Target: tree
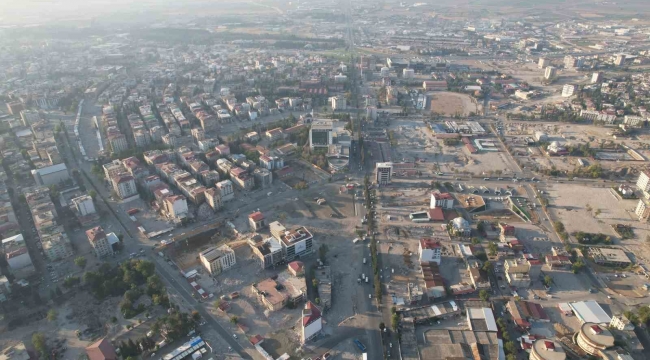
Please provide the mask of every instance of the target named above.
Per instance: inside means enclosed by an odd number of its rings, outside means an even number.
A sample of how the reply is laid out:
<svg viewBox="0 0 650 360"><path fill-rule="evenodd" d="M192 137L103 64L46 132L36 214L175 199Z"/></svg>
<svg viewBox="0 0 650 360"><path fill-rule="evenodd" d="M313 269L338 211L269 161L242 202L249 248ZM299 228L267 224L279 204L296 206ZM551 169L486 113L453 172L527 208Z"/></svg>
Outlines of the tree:
<svg viewBox="0 0 650 360"><path fill-rule="evenodd" d="M550 287L552 285L553 281L552 277L548 275L546 275L543 280L544 283L546 287Z"/></svg>
<svg viewBox="0 0 650 360"><path fill-rule="evenodd" d="M41 333L36 332L32 336L32 343L34 347L43 357L43 358L47 358L48 350L46 345L46 341L45 336Z"/></svg>
<svg viewBox="0 0 650 360"><path fill-rule="evenodd" d="M230 322L233 324L237 324L238 322L238 317L236 316L231 316L230 318Z"/></svg>
<svg viewBox="0 0 650 360"><path fill-rule="evenodd" d="M504 348L505 352L511 354L516 354L517 351L514 342L510 341L509 341L505 343Z"/></svg>
<svg viewBox="0 0 650 360"><path fill-rule="evenodd" d="M191 312L192 320L196 321L197 323L200 319L201 318L199 313L197 313L199 312L195 310Z"/></svg>
<svg viewBox="0 0 650 360"><path fill-rule="evenodd" d="M490 294L484 289L483 289L479 291L479 295L480 299L484 301L488 301L490 297Z"/></svg>
<svg viewBox="0 0 650 360"><path fill-rule="evenodd" d="M94 190L90 190L89 189L88 194L93 200L94 202L97 196L97 192Z"/></svg>
<svg viewBox="0 0 650 360"><path fill-rule="evenodd" d="M601 209L596 209L594 213L594 217L597 217L602 213Z"/></svg>
<svg viewBox="0 0 650 360"><path fill-rule="evenodd" d="M399 316L397 313L393 313L391 317L391 326L393 330L393 331L397 331L397 328L399 324Z"/></svg>
<svg viewBox="0 0 650 360"><path fill-rule="evenodd" d="M488 252L490 256L496 256L496 255L498 251L498 245L494 242L490 242L488 245Z"/></svg>
<svg viewBox="0 0 650 360"><path fill-rule="evenodd" d="M76 265L82 269L84 269L87 263L86 257L80 256L74 259L75 266Z"/></svg>
<svg viewBox="0 0 650 360"><path fill-rule="evenodd" d="M493 263L489 261L488 261L484 263L482 267L482 270L488 273L490 273L493 269Z"/></svg>
<svg viewBox="0 0 650 360"><path fill-rule="evenodd" d="M319 255L321 262L325 263L326 253L327 255L328 250L328 246L326 244L322 244L319 248Z"/></svg>
<svg viewBox="0 0 650 360"><path fill-rule="evenodd" d="M48 312L46 317L48 321L52 322L56 320L58 316L58 312L54 309L50 309Z"/></svg>
<svg viewBox="0 0 650 360"><path fill-rule="evenodd" d="M384 322L380 322L379 327L381 331L383 331L385 327L385 326Z"/></svg>
<svg viewBox="0 0 650 360"><path fill-rule="evenodd" d="M312 280L312 284L314 288L318 287L319 281L318 283L318 279L314 278Z"/></svg>

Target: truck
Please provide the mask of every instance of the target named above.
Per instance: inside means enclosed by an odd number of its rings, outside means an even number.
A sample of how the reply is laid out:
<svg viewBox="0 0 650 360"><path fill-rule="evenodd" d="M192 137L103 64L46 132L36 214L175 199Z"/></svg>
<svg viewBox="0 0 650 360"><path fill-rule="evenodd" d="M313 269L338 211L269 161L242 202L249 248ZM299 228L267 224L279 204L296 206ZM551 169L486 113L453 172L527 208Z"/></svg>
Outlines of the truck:
<svg viewBox="0 0 650 360"><path fill-rule="evenodd" d="M363 352L365 353L366 352L366 348L358 339L354 339L354 342L357 347Z"/></svg>

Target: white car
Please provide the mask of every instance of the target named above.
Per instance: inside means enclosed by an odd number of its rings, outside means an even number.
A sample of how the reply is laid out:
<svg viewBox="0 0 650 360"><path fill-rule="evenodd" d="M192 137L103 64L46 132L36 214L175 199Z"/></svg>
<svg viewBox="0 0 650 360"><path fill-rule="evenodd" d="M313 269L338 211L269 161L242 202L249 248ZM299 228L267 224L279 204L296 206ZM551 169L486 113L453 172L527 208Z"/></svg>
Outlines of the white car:
<svg viewBox="0 0 650 360"><path fill-rule="evenodd" d="M236 334L233 334L233 338L237 339L238 338Z"/></svg>

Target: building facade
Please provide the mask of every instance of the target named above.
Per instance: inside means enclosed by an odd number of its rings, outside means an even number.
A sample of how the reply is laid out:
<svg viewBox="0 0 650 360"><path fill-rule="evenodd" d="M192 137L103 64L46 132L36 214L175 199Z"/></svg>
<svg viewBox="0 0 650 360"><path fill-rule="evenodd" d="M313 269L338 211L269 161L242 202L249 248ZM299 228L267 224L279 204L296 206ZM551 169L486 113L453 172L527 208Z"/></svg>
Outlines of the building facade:
<svg viewBox="0 0 650 360"><path fill-rule="evenodd" d="M209 273L213 276L215 276L229 269L236 264L236 259L234 251L227 244L219 247L212 247L202 251L199 255L200 262Z"/></svg>

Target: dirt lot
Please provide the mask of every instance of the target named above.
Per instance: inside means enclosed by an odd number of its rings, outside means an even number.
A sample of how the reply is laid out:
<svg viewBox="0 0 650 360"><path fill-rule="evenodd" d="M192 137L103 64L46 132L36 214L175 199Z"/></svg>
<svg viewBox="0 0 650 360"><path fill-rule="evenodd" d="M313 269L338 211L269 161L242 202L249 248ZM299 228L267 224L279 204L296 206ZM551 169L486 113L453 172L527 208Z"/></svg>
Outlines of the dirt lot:
<svg viewBox="0 0 650 360"><path fill-rule="evenodd" d="M448 92L435 92L431 101L430 108L431 111L441 114L450 115L460 114L467 117L471 112L479 114L481 106L476 103L476 100L468 95Z"/></svg>

